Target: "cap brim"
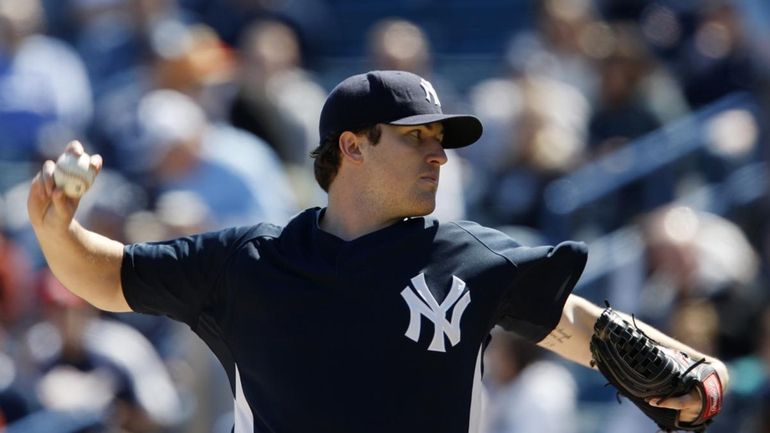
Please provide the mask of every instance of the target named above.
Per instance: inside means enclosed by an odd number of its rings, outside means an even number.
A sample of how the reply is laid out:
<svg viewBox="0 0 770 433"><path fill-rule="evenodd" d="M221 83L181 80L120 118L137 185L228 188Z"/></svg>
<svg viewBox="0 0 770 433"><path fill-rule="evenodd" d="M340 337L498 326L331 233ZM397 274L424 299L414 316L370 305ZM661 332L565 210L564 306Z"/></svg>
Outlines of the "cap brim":
<svg viewBox="0 0 770 433"><path fill-rule="evenodd" d="M481 137L483 130L482 123L477 117L470 115L430 114L421 114L407 117L386 123L393 125L401 126L422 125L435 122L441 122L444 127L444 137L442 144L444 148L458 148L470 145L475 142Z"/></svg>

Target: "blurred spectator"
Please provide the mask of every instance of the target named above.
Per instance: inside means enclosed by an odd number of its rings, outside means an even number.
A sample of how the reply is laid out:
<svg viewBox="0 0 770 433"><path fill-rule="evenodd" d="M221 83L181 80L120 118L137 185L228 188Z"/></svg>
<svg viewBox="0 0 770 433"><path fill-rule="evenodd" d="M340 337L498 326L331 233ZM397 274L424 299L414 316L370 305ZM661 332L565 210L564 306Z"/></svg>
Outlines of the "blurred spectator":
<svg viewBox="0 0 770 433"><path fill-rule="evenodd" d="M487 410L484 431L488 433L570 433L577 432L577 386L568 370L559 364L544 358L544 350L510 333L505 332L498 328L493 331L492 339L485 353L485 378L490 394L490 404Z"/></svg>
<svg viewBox="0 0 770 433"><path fill-rule="evenodd" d="M676 86L658 66L648 51L643 39L634 23L612 23L607 34L611 47L606 55L597 60L600 83L599 96L589 123L589 142L591 158L599 158L621 148L631 141L657 129L665 122L685 112L681 91ZM629 222L633 216L667 202L673 198L673 182L670 168L665 168L649 178L619 189L608 200L604 200L600 212L592 217L602 225L604 230L613 230Z"/></svg>
<svg viewBox="0 0 770 433"><path fill-rule="evenodd" d="M94 143L107 162L118 163L117 168L123 170L121 148L125 149L135 145L137 122L135 115L139 102L145 94L158 89L171 89L186 94L203 107L208 117L215 121L222 118L225 105L231 96L227 90L232 80L233 66L233 57L228 49L211 29L205 26L189 26L174 18L160 19L154 26L151 35L147 35L149 42L147 55L143 62L124 69L121 73L102 83L97 94L96 115L91 136Z"/></svg>
<svg viewBox="0 0 770 433"><path fill-rule="evenodd" d="M126 432L145 432L162 431L181 422L186 412L179 394L166 368L150 343L134 329L118 322L99 318L98 312L65 289L49 272L45 271L41 276L41 294L45 305L44 320L30 328L27 341L32 360L41 375L35 386L35 393L42 411L93 414L105 420L111 428Z"/></svg>
<svg viewBox="0 0 770 433"><path fill-rule="evenodd" d="M28 415L29 411L29 405L24 395L19 388L17 361L13 355L11 347L15 345L15 341L9 341L9 337L1 323L0 326L0 431L5 431L6 426Z"/></svg>
<svg viewBox="0 0 770 433"><path fill-rule="evenodd" d="M373 25L368 36L368 50L374 69L387 70L405 70L419 75L426 78L431 79L431 51L427 37L420 27L409 21L402 19L390 18L378 22ZM435 87L440 91L440 87Z"/></svg>
<svg viewBox="0 0 770 433"><path fill-rule="evenodd" d="M599 60L600 93L596 108L590 122L590 145L594 154L599 155L615 150L631 140L660 127L660 123L651 110L646 106L641 88L641 84L654 67L654 62L645 49L642 39L638 36L635 28L628 24L613 24L611 34L613 48L609 54Z"/></svg>
<svg viewBox="0 0 770 433"><path fill-rule="evenodd" d="M246 29L252 22L263 19L279 19L292 24L298 31L303 44L310 48L312 54L323 48L331 39L329 35L334 31L333 24L334 18L330 12L328 2L321 0L288 1L284 0L255 1L247 0L179 0L180 6L193 15L196 21L204 23L216 30L228 44L235 45Z"/></svg>
<svg viewBox="0 0 770 433"><path fill-rule="evenodd" d="M133 171L149 174L149 186L159 194L172 191L187 191L197 194L211 212L211 228L251 224L261 221L283 223L297 210L290 185L276 156L264 143L252 135L223 124L210 123L202 109L188 96L169 90L157 90L143 97L139 105L137 116L140 135L134 146L122 150L122 161Z"/></svg>
<svg viewBox="0 0 770 433"><path fill-rule="evenodd" d="M31 312L31 282L30 278L31 272L29 260L21 249L4 232L0 217L0 329L15 331L15 325L26 325L25 320Z"/></svg>
<svg viewBox="0 0 770 433"><path fill-rule="evenodd" d="M751 50L744 34L734 2L726 0L714 0L699 3L698 20L694 34L684 45L685 50L680 56L679 72L688 102L694 107L700 107L732 92L741 90L754 91L758 89L759 82L756 64Z"/></svg>
<svg viewBox="0 0 770 433"><path fill-rule="evenodd" d="M565 83L578 90L590 101L595 100L597 88L597 78L591 63L591 58L600 56L608 48L606 38L607 34L606 26L598 20L591 0L547 0L537 3L537 25L534 31L514 34L505 57L510 70L517 74L526 74L546 77Z"/></svg>
<svg viewBox="0 0 770 433"><path fill-rule="evenodd" d="M39 0L0 0L0 131L0 159L20 161L36 160L39 154L47 155L46 149L41 149L40 136L55 123L65 132L59 135L70 136L82 134L90 121L93 112L91 90L83 63L77 55L68 45L42 34L45 30L44 14Z"/></svg>
<svg viewBox="0 0 770 433"><path fill-rule="evenodd" d="M753 321L762 305L761 293L756 288L759 265L758 256L740 229L734 223L715 215L680 206L670 206L655 211L644 219L643 232L646 245L645 259L648 267L647 281L641 292L639 314L662 326L666 317L673 317L675 311L691 300L707 299L713 302L717 312L718 334L717 346L719 355L728 360L749 352L753 344L750 338Z"/></svg>
<svg viewBox="0 0 770 433"><path fill-rule="evenodd" d="M136 73L136 69L144 65L147 59L147 35L143 34L143 29L136 11L137 2L130 0L70 0L68 6L74 21L75 32L72 36L72 43L84 60L97 100L116 78Z"/></svg>
<svg viewBox="0 0 770 433"><path fill-rule="evenodd" d="M239 90L229 110L229 116L233 125L251 132L266 141L286 164L296 165L304 168L308 166L309 153L318 141L317 127L321 109L327 93L303 67L301 47L295 31L287 24L274 20L255 22L246 29L239 45Z"/></svg>
<svg viewBox="0 0 770 433"><path fill-rule="evenodd" d="M180 62L188 61L185 57L192 49L191 36L175 30L189 22L189 18L178 6L176 0L68 0L69 4L68 9L74 20L76 27L73 43L86 61L90 77L94 87L97 101L116 86L125 85L126 81L141 80L146 68L151 66L156 56L165 57L172 57ZM208 59L219 66L225 63L219 59L213 59Z"/></svg>
<svg viewBox="0 0 770 433"><path fill-rule="evenodd" d="M473 108L485 123L485 133L476 149L469 148L461 153L475 166L476 182L481 182L482 195L474 203L497 225L505 224L524 225L541 229L542 198L543 189L552 180L572 170L584 160L586 128L590 107L584 96L574 88L562 82L541 76L527 74L514 78L485 80L472 90Z"/></svg>
<svg viewBox="0 0 770 433"><path fill-rule="evenodd" d="M201 25L188 26L176 20L167 20L157 25L153 33L152 46L154 57L151 80L155 87L176 90L193 98L201 105L211 119L219 121L226 117L227 104L231 95L235 70L235 59L231 49L223 43L219 37L211 28Z"/></svg>

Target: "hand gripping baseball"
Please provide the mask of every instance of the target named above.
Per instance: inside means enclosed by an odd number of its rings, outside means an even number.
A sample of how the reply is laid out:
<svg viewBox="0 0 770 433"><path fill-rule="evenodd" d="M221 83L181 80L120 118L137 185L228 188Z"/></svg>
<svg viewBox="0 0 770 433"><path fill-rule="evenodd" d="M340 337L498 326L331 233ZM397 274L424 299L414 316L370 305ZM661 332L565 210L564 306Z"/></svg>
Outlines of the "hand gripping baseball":
<svg viewBox="0 0 770 433"><path fill-rule="evenodd" d="M81 143L77 141L71 141L66 147L62 155L58 158L57 163L49 160L44 163L42 168L33 179L28 200L28 210L32 226L49 228L66 229L71 221L77 208L80 198L91 185L102 166L102 158L98 155L89 156L85 152Z"/></svg>
<svg viewBox="0 0 770 433"><path fill-rule="evenodd" d="M62 189L68 197L77 199L81 197L90 187L94 180L96 173L95 169L91 166L90 155L85 153L77 154L69 152L64 152L57 160L53 174L54 181L57 187Z"/></svg>
<svg viewBox="0 0 770 433"><path fill-rule="evenodd" d="M722 402L722 386L716 370L703 360L693 360L685 354L662 346L648 337L639 328L629 323L608 307L596 321L590 344L594 364L620 394L631 400L665 432L678 430L703 431L713 417L720 411ZM691 417L682 410L686 404L676 406L672 402L696 401L701 402L699 412Z"/></svg>

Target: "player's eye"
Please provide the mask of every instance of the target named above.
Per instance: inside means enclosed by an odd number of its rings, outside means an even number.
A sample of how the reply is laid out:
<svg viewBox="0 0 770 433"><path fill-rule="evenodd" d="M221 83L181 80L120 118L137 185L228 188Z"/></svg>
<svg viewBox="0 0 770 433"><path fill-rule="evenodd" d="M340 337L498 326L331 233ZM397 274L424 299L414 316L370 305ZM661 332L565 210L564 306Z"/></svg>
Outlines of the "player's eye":
<svg viewBox="0 0 770 433"><path fill-rule="evenodd" d="M422 136L421 131L419 130L413 130L408 133L408 135L409 137L415 140L421 140Z"/></svg>

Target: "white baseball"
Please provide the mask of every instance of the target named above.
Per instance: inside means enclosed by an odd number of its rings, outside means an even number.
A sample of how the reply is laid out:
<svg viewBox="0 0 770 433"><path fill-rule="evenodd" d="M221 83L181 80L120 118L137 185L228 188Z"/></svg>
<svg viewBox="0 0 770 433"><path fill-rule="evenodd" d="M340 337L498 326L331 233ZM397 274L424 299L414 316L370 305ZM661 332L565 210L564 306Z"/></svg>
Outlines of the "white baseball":
<svg viewBox="0 0 770 433"><path fill-rule="evenodd" d="M55 184L64 191L65 195L71 198L79 198L91 187L96 175L96 170L90 164L90 156L84 153L79 156L66 152L61 155L57 161L53 176Z"/></svg>

